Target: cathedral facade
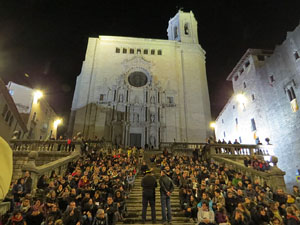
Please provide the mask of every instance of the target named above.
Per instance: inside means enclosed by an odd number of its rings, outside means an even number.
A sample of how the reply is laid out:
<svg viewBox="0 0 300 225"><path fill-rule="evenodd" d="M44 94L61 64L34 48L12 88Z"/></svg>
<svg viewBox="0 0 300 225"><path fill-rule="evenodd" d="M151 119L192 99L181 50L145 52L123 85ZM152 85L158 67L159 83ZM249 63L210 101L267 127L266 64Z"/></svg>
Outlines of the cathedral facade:
<svg viewBox="0 0 300 225"><path fill-rule="evenodd" d="M179 11L174 17L170 19L168 29L168 40L107 36L100 36L96 38L89 38L86 54L81 73L77 78L73 100L69 128L74 135L78 132L82 133L85 138L103 137L117 145L130 146L149 146L157 148L160 142L171 142L176 141L197 142L204 141L209 135L209 123L211 119L210 106L207 83L205 61L205 52L198 43L197 22L192 12Z"/></svg>

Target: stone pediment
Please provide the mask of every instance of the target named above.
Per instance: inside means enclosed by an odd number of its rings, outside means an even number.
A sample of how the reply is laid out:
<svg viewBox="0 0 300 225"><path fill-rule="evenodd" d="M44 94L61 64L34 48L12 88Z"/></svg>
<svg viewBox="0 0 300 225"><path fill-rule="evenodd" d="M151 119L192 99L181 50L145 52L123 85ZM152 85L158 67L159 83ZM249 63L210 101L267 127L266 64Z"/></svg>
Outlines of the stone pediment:
<svg viewBox="0 0 300 225"><path fill-rule="evenodd" d="M132 68L143 68L147 70L147 71L151 71L150 70L153 65L153 63L145 59L140 55L136 55L138 56L135 56L130 59L125 59L122 63L124 70L127 71L131 69Z"/></svg>

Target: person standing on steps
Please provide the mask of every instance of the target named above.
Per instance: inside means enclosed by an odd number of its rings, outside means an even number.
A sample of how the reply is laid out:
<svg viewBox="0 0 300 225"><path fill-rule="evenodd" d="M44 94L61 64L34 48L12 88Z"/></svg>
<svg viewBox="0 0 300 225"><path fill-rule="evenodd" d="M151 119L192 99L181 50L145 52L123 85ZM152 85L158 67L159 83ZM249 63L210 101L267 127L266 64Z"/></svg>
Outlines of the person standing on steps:
<svg viewBox="0 0 300 225"><path fill-rule="evenodd" d="M159 180L160 188L161 205L162 213L162 220L163 224L167 224L167 221L170 225L172 220L171 204L170 200L171 194L174 190L174 185L172 180L167 175L167 171L163 170L161 172L161 176ZM167 214L166 211L166 207L167 209Z"/></svg>
<svg viewBox="0 0 300 225"><path fill-rule="evenodd" d="M149 202L151 208L151 212L152 222L154 224L156 223L156 219L155 202L155 189L157 186L157 182L155 176L151 175L152 171L147 169L146 174L141 181L141 185L143 189L142 200L142 223L145 223L146 219L146 215L148 203Z"/></svg>

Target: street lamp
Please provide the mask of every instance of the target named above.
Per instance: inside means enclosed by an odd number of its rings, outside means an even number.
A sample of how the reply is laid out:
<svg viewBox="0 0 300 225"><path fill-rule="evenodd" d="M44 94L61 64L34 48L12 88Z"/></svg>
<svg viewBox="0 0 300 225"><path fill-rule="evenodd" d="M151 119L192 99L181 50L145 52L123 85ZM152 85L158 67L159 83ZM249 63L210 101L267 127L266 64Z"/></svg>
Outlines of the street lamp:
<svg viewBox="0 0 300 225"><path fill-rule="evenodd" d="M58 126L62 123L62 119L58 118L54 121L53 125L54 127L55 136L57 139L57 130Z"/></svg>
<svg viewBox="0 0 300 225"><path fill-rule="evenodd" d="M37 104L39 99L43 97L43 93L39 90L36 90L33 94L34 99L33 97L33 103L36 104Z"/></svg>
<svg viewBox="0 0 300 225"><path fill-rule="evenodd" d="M62 119L59 118L55 120L54 123L54 128L57 129L58 125L60 125L62 123Z"/></svg>
<svg viewBox="0 0 300 225"><path fill-rule="evenodd" d="M214 122L210 122L210 128L215 129L216 127L216 123Z"/></svg>
<svg viewBox="0 0 300 225"><path fill-rule="evenodd" d="M210 121L210 128L212 129L214 141L216 138L215 130L216 126L216 122L212 121L211 123Z"/></svg>

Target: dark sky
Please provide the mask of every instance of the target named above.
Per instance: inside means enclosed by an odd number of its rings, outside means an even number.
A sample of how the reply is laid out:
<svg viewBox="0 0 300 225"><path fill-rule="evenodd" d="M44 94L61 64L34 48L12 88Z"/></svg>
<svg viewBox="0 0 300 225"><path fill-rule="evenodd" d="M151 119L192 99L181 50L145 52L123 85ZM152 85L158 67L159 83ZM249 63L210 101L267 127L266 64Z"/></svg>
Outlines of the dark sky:
<svg viewBox="0 0 300 225"><path fill-rule="evenodd" d="M287 31L292 31L299 24L300 14L300 0L246 0L228 0L162 1L138 1L137 5L129 1L97 1L41 0L0 0L0 75L5 82L12 81L44 90L47 99L57 112L62 115L67 115L70 110L76 78L80 72L85 53L88 37L95 37L102 35L122 36L167 39L167 28L169 19L175 15L181 6L185 12L192 10L198 22L198 30L199 42L206 52L207 62L207 73L212 113L213 117L216 117L232 93L231 83L225 79L248 48L261 48L272 49L284 40Z"/></svg>

